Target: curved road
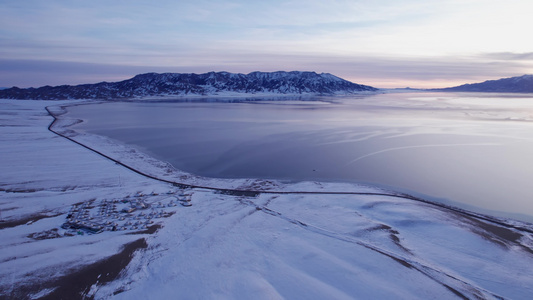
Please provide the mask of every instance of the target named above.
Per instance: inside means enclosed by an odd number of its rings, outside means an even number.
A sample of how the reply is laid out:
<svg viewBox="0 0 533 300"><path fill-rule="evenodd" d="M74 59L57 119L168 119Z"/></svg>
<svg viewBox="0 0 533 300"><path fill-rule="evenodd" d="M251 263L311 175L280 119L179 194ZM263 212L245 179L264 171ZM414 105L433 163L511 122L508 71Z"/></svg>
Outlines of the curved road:
<svg viewBox="0 0 533 300"><path fill-rule="evenodd" d="M531 229L510 224L503 222L492 217L471 212L451 206L419 198L406 194L371 193L365 192L320 192L298 191L268 191L247 189L243 190L194 185L182 183L170 180L159 178L134 168L103 153L58 132L52 128L58 119L50 110L49 107L44 107L53 120L48 127L49 131L98 154L101 156L138 174L154 180L169 183L181 188L197 188L215 191L219 193L237 196L248 196L253 197L262 194L313 194L336 195L369 195L393 197L407 199L421 202L429 204L468 216L487 221L498 225L523 231L533 233Z"/></svg>

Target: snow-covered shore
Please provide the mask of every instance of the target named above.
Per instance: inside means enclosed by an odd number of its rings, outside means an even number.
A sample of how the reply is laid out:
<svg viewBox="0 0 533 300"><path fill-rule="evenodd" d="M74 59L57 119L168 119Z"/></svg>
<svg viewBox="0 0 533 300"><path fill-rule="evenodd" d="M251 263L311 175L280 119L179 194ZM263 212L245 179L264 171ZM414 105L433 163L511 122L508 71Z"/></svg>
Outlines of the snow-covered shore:
<svg viewBox="0 0 533 300"><path fill-rule="evenodd" d="M145 177L49 131L47 127L53 119L45 109L46 105L55 114L62 114L61 106L77 102L0 100L0 213L0 298L40 298L64 291L70 277L83 273L86 285L75 290L93 298L146 299L245 299L253 297L263 299L417 299L492 298L527 299L533 292L533 237L531 233L503 226L426 203L383 195L265 194L254 196L225 194L200 188L183 191L171 184ZM175 170L166 164L105 138L72 131L66 126L75 120L62 118L53 126L55 130L120 162L157 178L189 184L230 189L252 189L256 190L384 193L374 188L349 184L313 183L286 184L261 180L223 180L203 178ZM105 231L99 234L70 236L61 226L76 203L99 203L141 195L146 203L154 205L181 193L191 194L192 207L178 206L164 209L173 214L155 221L162 227L153 234L131 230ZM133 243L138 244L131 261L115 281L99 263L124 252L122 246ZM93 265L94 272L86 272Z"/></svg>

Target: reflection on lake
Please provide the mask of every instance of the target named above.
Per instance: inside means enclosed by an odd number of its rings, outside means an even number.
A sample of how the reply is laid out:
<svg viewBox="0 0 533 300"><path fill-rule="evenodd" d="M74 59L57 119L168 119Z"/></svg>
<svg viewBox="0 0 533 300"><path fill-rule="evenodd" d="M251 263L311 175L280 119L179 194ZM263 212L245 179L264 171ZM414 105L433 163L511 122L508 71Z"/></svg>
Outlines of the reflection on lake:
<svg viewBox="0 0 533 300"><path fill-rule="evenodd" d="M69 107L69 116L86 120L75 129L107 136L137 147L162 160L167 161L179 169L204 176L227 178L270 178L295 181L305 180L362 182L385 186L468 208L469 205L499 212L520 213L533 216L533 164L530 157L533 152L533 99L526 95L466 94L437 93L411 93L348 97L319 97L286 101L200 101L120 102Z"/></svg>

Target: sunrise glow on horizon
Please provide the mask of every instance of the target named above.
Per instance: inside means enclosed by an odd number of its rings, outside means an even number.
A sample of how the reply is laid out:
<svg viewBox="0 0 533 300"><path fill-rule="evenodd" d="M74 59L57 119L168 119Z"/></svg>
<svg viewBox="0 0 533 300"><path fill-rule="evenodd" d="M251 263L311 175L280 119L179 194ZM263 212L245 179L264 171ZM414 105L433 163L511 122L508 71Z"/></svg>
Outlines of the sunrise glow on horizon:
<svg viewBox="0 0 533 300"><path fill-rule="evenodd" d="M533 41L528 36L528 29L533 27L533 2L525 0L495 1L470 0L416 1L267 1L164 1L152 2L135 0L129 1L9 1L0 5L0 87L18 86L22 87L124 80L144 72L202 73L212 71L247 73L254 71L304 71L327 72L354 82L382 88L410 87L415 88L437 88L533 73Z"/></svg>

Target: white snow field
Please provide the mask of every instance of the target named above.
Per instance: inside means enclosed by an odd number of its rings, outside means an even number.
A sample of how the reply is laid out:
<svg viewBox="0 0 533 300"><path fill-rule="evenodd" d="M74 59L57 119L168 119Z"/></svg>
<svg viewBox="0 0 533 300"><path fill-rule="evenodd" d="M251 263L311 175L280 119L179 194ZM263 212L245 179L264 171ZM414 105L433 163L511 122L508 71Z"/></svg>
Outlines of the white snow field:
<svg viewBox="0 0 533 300"><path fill-rule="evenodd" d="M70 105L84 101L0 101L0 299L341 299L530 299L533 294L533 227L518 221L496 219L492 221L369 187L347 184L305 182L294 184L257 180L223 180L203 178L171 169L168 165L107 139L69 131L67 118L60 118L53 129L116 160L115 162L47 129L53 120L44 107L60 115L60 105ZM202 188L182 189L175 185L138 174L120 164L126 165L158 178L193 185L231 189L268 190L270 193L240 194ZM103 233L91 234L83 224L103 224ZM328 194L328 192L349 192L370 194ZM67 221L80 227L60 227ZM323 194L282 192L315 191Z"/></svg>

